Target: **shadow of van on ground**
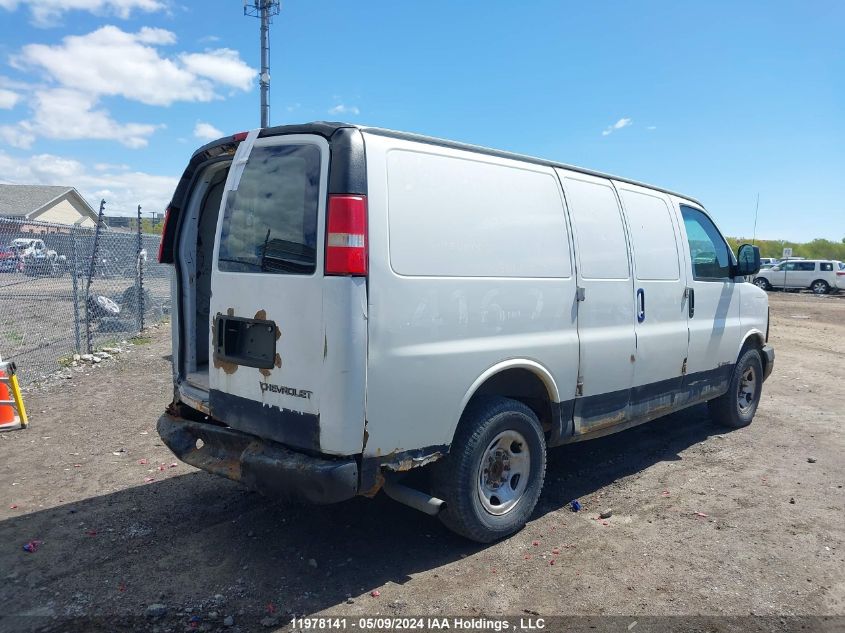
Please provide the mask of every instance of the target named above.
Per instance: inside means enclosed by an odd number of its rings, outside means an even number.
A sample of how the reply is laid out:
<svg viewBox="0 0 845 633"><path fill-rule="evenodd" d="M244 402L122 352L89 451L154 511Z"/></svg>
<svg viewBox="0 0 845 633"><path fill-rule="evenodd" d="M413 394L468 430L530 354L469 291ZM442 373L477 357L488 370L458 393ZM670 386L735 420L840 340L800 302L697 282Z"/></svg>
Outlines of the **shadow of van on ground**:
<svg viewBox="0 0 845 633"><path fill-rule="evenodd" d="M266 498L212 475L193 473L24 515L0 522L0 597L6 616L29 615L5 620L6 629L90 630L149 630L144 609L154 602L168 607L166 619L181 629L195 613L205 618L210 611L236 615L241 624L275 614L283 624L290 613L311 613L344 603L348 599L369 600L369 592L388 583L405 584L417 573L435 569L502 543L484 547L449 533L438 521L379 496L375 500L359 499L333 506L309 507ZM551 450L545 489L532 522L574 500L595 493L619 478L635 474L661 461L678 460L680 451L718 432L707 417L706 408L698 407L619 434ZM22 552L22 545L33 538L44 541L36 553Z"/></svg>

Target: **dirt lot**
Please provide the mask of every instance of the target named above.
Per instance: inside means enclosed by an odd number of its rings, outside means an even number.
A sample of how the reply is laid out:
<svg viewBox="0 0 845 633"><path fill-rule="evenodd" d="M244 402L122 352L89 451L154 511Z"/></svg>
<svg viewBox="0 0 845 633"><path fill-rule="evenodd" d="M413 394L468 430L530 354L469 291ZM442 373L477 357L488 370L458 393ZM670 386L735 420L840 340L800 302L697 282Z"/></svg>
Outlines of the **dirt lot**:
<svg viewBox="0 0 845 633"><path fill-rule="evenodd" d="M170 397L169 336L166 326L154 331L149 342L87 371L28 394L31 429L0 435L0 602L4 616L27 615L0 621L0 629L101 630L269 630L288 621L289 614L400 615L557 614L580 615L845 615L845 381L845 297L771 294L776 367L753 425L727 434L709 423L704 406L614 436L552 451L545 492L528 528L504 542L484 547L459 539L428 517L383 498L356 500L332 507L306 508L267 499L175 461L155 433L155 421ZM155 621L146 615L150 604L164 605L167 614ZM31 538L44 541L34 554L21 549ZM594 518L608 506L614 511L606 526ZM565 504L577 497L585 509L571 513Z"/></svg>

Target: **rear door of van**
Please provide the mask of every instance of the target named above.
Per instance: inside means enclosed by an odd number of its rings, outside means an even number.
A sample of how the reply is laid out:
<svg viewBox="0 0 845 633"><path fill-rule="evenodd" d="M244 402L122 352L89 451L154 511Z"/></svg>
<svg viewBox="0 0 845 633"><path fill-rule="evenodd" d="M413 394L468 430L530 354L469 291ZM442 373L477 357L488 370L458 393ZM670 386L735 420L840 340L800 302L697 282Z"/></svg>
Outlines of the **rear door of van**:
<svg viewBox="0 0 845 633"><path fill-rule="evenodd" d="M295 448L334 454L353 454L362 451L366 340L365 331L366 294L364 277L324 277L325 226L330 146L324 137L314 134L288 134L255 139L254 132L238 149L225 185L215 241L210 318L209 406L213 417L232 427Z"/></svg>

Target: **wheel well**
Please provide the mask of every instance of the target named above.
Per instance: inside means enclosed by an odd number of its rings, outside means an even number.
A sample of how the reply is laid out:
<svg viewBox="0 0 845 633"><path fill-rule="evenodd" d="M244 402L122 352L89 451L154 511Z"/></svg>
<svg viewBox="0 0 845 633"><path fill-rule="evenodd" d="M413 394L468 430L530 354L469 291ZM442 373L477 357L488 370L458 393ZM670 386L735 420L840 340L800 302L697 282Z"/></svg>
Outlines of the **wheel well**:
<svg viewBox="0 0 845 633"><path fill-rule="evenodd" d="M763 336L757 333L753 333L745 340L736 361L749 349L756 349L760 352L765 344ZM760 354L761 361L763 365L764 373L765 374L767 360L765 354Z"/></svg>
<svg viewBox="0 0 845 633"><path fill-rule="evenodd" d="M521 368L511 368L500 372L487 379L477 390L467 404L467 408L477 398L487 396L501 396L520 401L530 408L537 416L544 430L548 432L552 426L554 417L552 403L546 385L536 374L527 369Z"/></svg>
<svg viewBox="0 0 845 633"><path fill-rule="evenodd" d="M830 287L830 283L825 280L820 278L819 279L813 280L810 285L810 287L811 287L818 282L822 282L823 283L827 286Z"/></svg>

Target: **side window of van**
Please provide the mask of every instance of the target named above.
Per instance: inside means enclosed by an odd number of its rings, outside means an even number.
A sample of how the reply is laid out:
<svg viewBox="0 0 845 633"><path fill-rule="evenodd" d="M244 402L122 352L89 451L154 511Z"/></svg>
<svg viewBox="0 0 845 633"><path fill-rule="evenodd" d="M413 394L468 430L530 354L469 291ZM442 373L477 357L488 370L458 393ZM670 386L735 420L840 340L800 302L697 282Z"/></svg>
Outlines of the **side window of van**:
<svg viewBox="0 0 845 633"><path fill-rule="evenodd" d="M710 219L701 211L681 204L681 210L687 234L694 278L703 281L722 281L731 277L730 271L731 259L727 244L721 234Z"/></svg>
<svg viewBox="0 0 845 633"><path fill-rule="evenodd" d="M815 271L816 263L814 262L797 262L797 270L806 272L810 272Z"/></svg>
<svg viewBox="0 0 845 633"><path fill-rule="evenodd" d="M318 201L320 178L320 150L317 146L304 144L261 147L253 147L236 191L229 192L222 224L217 269L227 272L240 272L286 274L312 274L316 270Z"/></svg>
<svg viewBox="0 0 845 633"><path fill-rule="evenodd" d="M822 271L829 272L833 271L833 263L829 262L824 262L820 263L820 270Z"/></svg>

